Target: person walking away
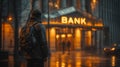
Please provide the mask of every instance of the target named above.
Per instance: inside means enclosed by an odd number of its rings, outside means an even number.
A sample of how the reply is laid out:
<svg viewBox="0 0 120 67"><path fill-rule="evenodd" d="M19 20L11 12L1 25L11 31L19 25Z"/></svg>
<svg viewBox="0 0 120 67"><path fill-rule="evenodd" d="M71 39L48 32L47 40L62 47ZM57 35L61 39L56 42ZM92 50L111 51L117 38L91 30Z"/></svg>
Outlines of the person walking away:
<svg viewBox="0 0 120 67"><path fill-rule="evenodd" d="M70 54L71 43L69 39L67 42L67 44L68 54Z"/></svg>
<svg viewBox="0 0 120 67"><path fill-rule="evenodd" d="M64 55L65 52L65 41L63 39L62 44L62 51Z"/></svg>

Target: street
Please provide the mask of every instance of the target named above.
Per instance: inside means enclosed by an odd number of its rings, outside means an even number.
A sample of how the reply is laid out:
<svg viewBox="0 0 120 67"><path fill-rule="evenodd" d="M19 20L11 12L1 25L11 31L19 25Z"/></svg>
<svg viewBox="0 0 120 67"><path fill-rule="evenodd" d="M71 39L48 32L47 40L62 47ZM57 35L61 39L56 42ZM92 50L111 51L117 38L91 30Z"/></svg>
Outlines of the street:
<svg viewBox="0 0 120 67"><path fill-rule="evenodd" d="M50 60L47 62L45 62L45 67L120 67L119 62L120 64L120 58L119 58L115 56L105 56L101 53L95 53L83 51L70 51L72 52L65 51L64 53L60 51L52 51ZM9 56L10 61L9 59L9 67L13 67L13 61L11 56L11 60ZM24 63L20 66L22 67L26 67L26 62L22 62Z"/></svg>
<svg viewBox="0 0 120 67"><path fill-rule="evenodd" d="M80 51L74 51L69 54L68 52L67 52L63 54L62 52L58 52L52 53L51 59L50 62L50 67L120 67L119 62L120 62L120 58L118 58L115 56L104 57L104 55L101 55L88 52Z"/></svg>

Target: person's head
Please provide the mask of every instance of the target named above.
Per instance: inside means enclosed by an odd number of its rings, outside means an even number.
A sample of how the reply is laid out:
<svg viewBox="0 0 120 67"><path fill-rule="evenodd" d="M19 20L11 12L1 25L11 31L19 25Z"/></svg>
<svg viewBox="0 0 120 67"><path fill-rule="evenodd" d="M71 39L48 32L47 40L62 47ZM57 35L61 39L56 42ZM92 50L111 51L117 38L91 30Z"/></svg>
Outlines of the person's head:
<svg viewBox="0 0 120 67"><path fill-rule="evenodd" d="M30 19L38 22L41 22L41 11L37 10L33 10L31 13Z"/></svg>

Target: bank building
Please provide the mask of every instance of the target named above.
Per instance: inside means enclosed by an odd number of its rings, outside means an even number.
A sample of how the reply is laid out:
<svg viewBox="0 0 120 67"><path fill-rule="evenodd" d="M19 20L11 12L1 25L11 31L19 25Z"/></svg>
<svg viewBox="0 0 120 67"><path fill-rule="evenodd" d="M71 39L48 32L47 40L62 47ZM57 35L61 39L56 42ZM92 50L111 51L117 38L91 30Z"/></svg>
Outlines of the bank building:
<svg viewBox="0 0 120 67"><path fill-rule="evenodd" d="M102 19L98 18L95 16L94 15L94 11L92 11L92 9L95 9L97 5L96 4L97 2L95 1L94 3L94 0L90 2L83 2L86 0L54 0L50 0L49 4L49 8L48 7L47 4L48 6L47 0L41 0L39 1L40 5L40 8L42 12L42 23L45 25L46 29L46 33L49 46L51 50L56 51L61 51L62 49L62 44L63 40L65 43L69 40L71 45L71 47L70 45L71 50L91 49L99 49L103 48L103 45L105 45L109 43L109 33L108 29L110 28L104 26ZM6 31L2 30L3 31L2 35L3 35L2 39L3 39L2 49L7 50L13 50L14 46L14 35L13 26L12 28L10 24L5 24L7 23L3 24L3 29L7 28L6 29ZM87 9L85 8L87 3L91 3L86 7L88 7ZM89 11L90 8L91 10L91 13L88 13ZM26 13L28 10L29 9L26 9ZM49 12L46 11L49 9L49 11ZM25 18L26 18L26 16L22 17ZM39 2L37 0L35 1ZM26 2L27 3L31 1ZM89 7L90 5L91 7L91 8ZM22 15L24 15L23 13ZM28 13L29 15L29 12Z"/></svg>
<svg viewBox="0 0 120 67"><path fill-rule="evenodd" d="M104 27L101 19L98 19L94 18L94 16L89 15L89 16L80 11L73 7L69 7L69 8L62 9L55 11L54 12L49 14L50 18L49 25L47 24L49 23L43 20L43 24L45 25L47 29L46 31L49 37L50 42L49 42L51 50L62 50L62 43L63 41L67 42L69 40L71 44L71 50L78 50L83 49L96 48L94 49L102 48L105 43L105 38L103 37L107 34L106 33L105 31L106 27ZM47 14L44 14L44 18L47 18L48 20Z"/></svg>

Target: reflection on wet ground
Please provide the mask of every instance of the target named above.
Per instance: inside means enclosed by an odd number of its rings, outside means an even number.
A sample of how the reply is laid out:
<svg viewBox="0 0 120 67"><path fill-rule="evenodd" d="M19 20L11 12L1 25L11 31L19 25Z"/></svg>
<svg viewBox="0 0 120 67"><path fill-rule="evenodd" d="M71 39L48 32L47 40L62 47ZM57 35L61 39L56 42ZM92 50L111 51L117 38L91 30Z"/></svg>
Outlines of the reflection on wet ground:
<svg viewBox="0 0 120 67"><path fill-rule="evenodd" d="M120 67L119 62L120 64L120 58L119 58L115 56L108 56L110 57L106 56L106 58L104 55L96 53L81 51L71 51L70 53L66 52L64 54L60 51L55 51L57 52L52 52L51 55L51 57L49 61L47 62L45 62L45 67ZM9 67L13 67L13 60L10 60L9 63ZM26 62L22 62L24 63L20 66L22 67L26 67ZM10 58L12 58L11 56Z"/></svg>
<svg viewBox="0 0 120 67"><path fill-rule="evenodd" d="M117 67L118 66L119 67L118 64L119 61L117 60L119 59L114 56L109 57L105 57L102 55L97 55L93 53L89 53L82 51L74 51L76 52L71 52L70 54L66 52L65 54L64 54L60 52L56 52L52 54L50 62L50 67Z"/></svg>

